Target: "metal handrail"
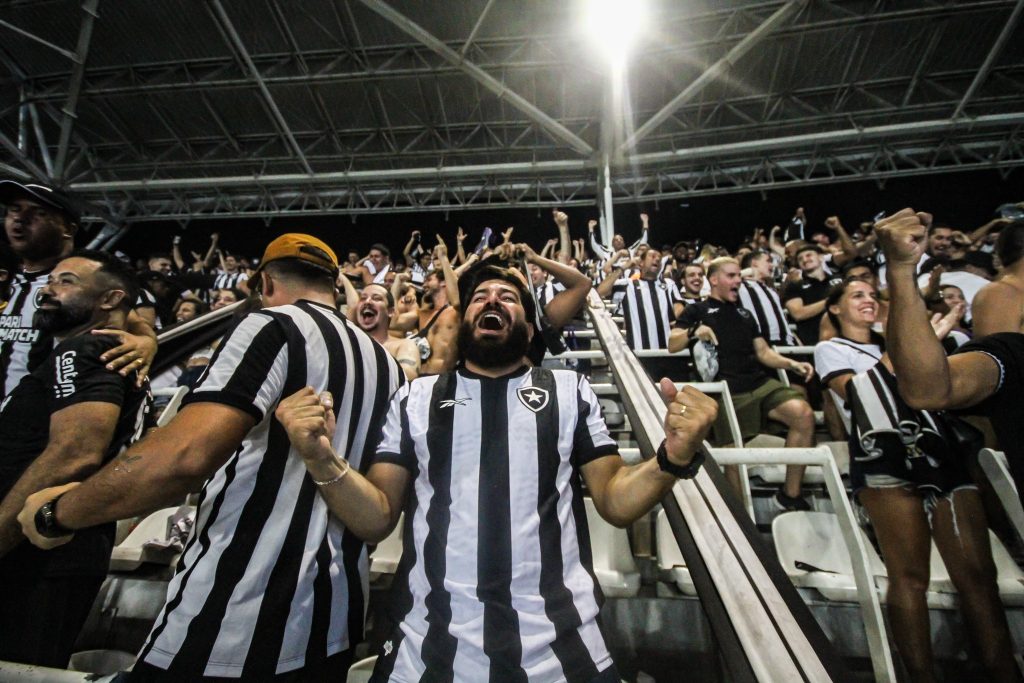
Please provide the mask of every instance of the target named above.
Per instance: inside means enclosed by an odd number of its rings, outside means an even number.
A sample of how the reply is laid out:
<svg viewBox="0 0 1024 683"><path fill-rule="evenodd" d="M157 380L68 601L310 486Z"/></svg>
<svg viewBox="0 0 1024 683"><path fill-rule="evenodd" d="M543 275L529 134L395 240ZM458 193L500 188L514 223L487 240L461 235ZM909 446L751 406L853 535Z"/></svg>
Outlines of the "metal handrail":
<svg viewBox="0 0 1024 683"><path fill-rule="evenodd" d="M676 540L682 550L716 636L726 655L722 657L734 679L769 681L796 680L830 681L848 678L848 673L791 583L780 570L765 567L766 558L753 547L760 543L755 526L738 507L736 513L726 500L727 485L713 462L693 479L678 482L664 503ZM641 452L649 459L664 435L663 424L665 407L660 395L597 297L592 295L588 309L596 332L604 349Z"/></svg>
<svg viewBox="0 0 1024 683"><path fill-rule="evenodd" d="M1022 507L1020 496L1015 483L1008 469L1005 454L985 447L978 454L979 464L986 476L990 481L995 492L1003 506L1012 525L1020 538L1024 541L1024 507Z"/></svg>

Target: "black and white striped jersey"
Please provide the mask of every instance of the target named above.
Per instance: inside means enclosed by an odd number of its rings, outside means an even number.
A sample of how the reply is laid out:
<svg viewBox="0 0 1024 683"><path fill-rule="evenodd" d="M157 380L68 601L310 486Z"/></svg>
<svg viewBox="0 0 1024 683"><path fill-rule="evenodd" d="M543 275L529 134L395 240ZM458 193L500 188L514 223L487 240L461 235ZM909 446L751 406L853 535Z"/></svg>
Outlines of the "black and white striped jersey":
<svg viewBox="0 0 1024 683"><path fill-rule="evenodd" d="M186 681L205 676L266 680L273 675L313 665L360 642L368 594L368 566L365 545L331 515L274 413L279 401L306 386L333 393L338 420L333 447L357 469L368 463L378 442L390 399L405 376L388 353L333 308L306 301L251 313L227 336L186 403L214 402L236 407L254 416L256 423L232 457L203 485L195 524L168 590L167 599L139 658Z"/></svg>
<svg viewBox="0 0 1024 683"><path fill-rule="evenodd" d="M543 310L558 293L565 291L566 287L560 283L554 280L549 278L542 286L535 288L536 299L540 310Z"/></svg>
<svg viewBox="0 0 1024 683"><path fill-rule="evenodd" d="M376 461L394 463L409 469L414 479L406 496L403 554L394 582L390 612L396 627L382 646L372 681L588 681L612 664L597 623L601 592L593 573L580 467L618 451L603 421L596 396L585 378L572 371L525 367L501 378L486 378L466 370L418 379L403 387L393 401Z"/></svg>
<svg viewBox="0 0 1024 683"><path fill-rule="evenodd" d="M683 300L673 280L659 279L636 279L616 282L616 287L621 283L626 284L622 307L625 323L627 343L632 350L649 349L666 349L672 323L675 319L673 304Z"/></svg>
<svg viewBox="0 0 1024 683"><path fill-rule="evenodd" d="M423 267L417 260L408 269L411 283L418 286L422 286L426 278L434 269L432 264L428 269Z"/></svg>
<svg viewBox="0 0 1024 683"><path fill-rule="evenodd" d="M759 329L770 345L795 345L797 340L790 330L788 321L778 293L770 287L760 282L745 280L739 290L739 302L741 306L753 314Z"/></svg>
<svg viewBox="0 0 1024 683"><path fill-rule="evenodd" d="M52 334L35 329L33 322L40 290L45 286L52 268L31 273L19 272L13 276L8 302L0 314L0 375L3 379L1 400L10 394L24 376L41 365L54 349L55 343Z"/></svg>
<svg viewBox="0 0 1024 683"><path fill-rule="evenodd" d="M240 270L234 273L229 273L225 271L219 271L214 279L213 290L237 288L241 283L246 282L249 278L245 272Z"/></svg>

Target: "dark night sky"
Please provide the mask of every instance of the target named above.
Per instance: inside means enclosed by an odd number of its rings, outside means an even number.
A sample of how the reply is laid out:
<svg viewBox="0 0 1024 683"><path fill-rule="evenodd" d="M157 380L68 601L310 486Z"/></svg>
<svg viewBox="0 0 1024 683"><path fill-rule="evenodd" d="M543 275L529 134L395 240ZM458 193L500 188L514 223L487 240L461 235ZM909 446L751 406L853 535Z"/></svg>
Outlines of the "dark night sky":
<svg viewBox="0 0 1024 683"><path fill-rule="evenodd" d="M979 171L887 180L882 189L873 180L757 192L615 206L616 228L631 242L639 233L638 213L644 209L651 214L651 242L658 245L696 237L733 247L756 226L786 225L796 206L804 206L812 227L818 226L829 215L838 214L848 229L884 210L889 213L907 206L934 213L937 221L962 229L974 229L991 219L1000 203L1024 201L1024 171L1016 168L1004 181L996 171ZM308 232L324 239L341 253L351 247L364 253L372 242L385 242L396 254L402 250L411 228L423 229L429 245L437 231L450 240L460 224L469 234L467 245L475 244L484 226L500 229L515 225L515 241L525 240L537 247L556 233L548 209L509 209L488 211L478 210L445 213L359 215L354 223L349 216L324 216L276 219L268 226L261 220L213 220L192 222L183 234L186 249L205 250L210 232L219 231L224 249L245 255L259 255L267 242L285 231ZM139 223L116 247L138 257L155 250L169 250L172 235L182 230L177 223ZM585 236L587 218L596 217L596 209L577 207L568 210L573 238Z"/></svg>

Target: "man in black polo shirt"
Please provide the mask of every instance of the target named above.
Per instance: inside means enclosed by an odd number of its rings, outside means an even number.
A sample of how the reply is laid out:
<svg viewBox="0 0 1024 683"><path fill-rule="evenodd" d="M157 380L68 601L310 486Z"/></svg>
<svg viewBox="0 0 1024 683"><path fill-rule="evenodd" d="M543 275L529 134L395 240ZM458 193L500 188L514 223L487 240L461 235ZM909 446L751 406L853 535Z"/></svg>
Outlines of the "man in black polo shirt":
<svg viewBox="0 0 1024 683"><path fill-rule="evenodd" d="M40 292L32 326L57 339L59 343L43 363L20 382L3 403L0 412L0 493L0 652L0 659L65 668L73 644L107 572L113 540L114 524L86 528L67 546L46 553L26 542L16 518L28 495L43 488L80 480L114 457L127 443L141 434L149 389L137 389L135 373L125 377L107 367L100 357L119 342L112 336L91 334L97 329L123 329L138 292L132 273L114 256L100 252L82 251L57 263Z"/></svg>
<svg viewBox="0 0 1024 683"><path fill-rule="evenodd" d="M800 280L788 284L783 293L783 299L788 312L797 325L797 334L804 345L815 345L819 339L819 326L825 312L825 301L832 286L840 281L840 278L831 279L825 271L822 255L819 246L807 243L796 251L795 259L801 271L802 276Z"/></svg>
<svg viewBox="0 0 1024 683"><path fill-rule="evenodd" d="M731 258L718 258L711 262L707 275L711 287L710 298L686 307L670 335L668 349L674 353L686 348L692 340L712 345L717 349L718 371L715 377L705 379L724 380L728 384L744 441L763 431L771 419L787 427L786 447L811 447L814 443L814 418L812 409L800 392L783 384L768 374L765 368L790 370L809 380L813 375L813 366L784 357L769 346L751 313L738 305L741 271L738 261ZM776 502L784 509L810 509L800 494L804 466L788 466L784 486L776 495ZM730 442L726 410L720 410L714 427L717 444ZM738 483L737 470L728 470L733 482Z"/></svg>

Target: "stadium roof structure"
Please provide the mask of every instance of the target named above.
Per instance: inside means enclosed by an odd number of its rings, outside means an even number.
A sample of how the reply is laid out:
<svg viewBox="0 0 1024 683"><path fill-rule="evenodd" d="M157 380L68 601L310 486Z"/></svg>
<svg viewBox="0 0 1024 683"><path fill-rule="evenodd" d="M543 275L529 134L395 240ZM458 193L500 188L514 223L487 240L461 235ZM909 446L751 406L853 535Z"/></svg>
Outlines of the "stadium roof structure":
<svg viewBox="0 0 1024 683"><path fill-rule="evenodd" d="M219 0L120 2L93 0L8 0L0 5L0 145L4 152L0 174L67 187L91 202L90 217L121 225L143 221L542 206L593 205L607 187L615 201L641 201L973 169L1009 170L1024 165L1024 0L768 0L650 0L648 28L630 56L625 96L616 101L599 45L579 29L582 0Z"/></svg>

